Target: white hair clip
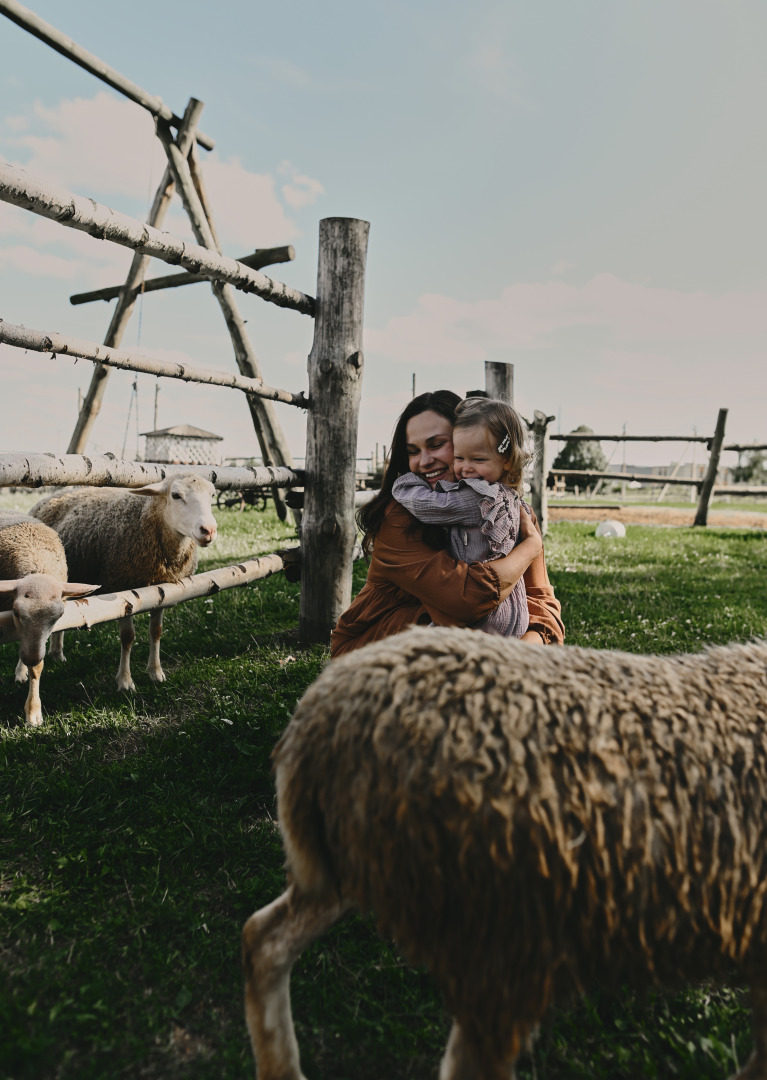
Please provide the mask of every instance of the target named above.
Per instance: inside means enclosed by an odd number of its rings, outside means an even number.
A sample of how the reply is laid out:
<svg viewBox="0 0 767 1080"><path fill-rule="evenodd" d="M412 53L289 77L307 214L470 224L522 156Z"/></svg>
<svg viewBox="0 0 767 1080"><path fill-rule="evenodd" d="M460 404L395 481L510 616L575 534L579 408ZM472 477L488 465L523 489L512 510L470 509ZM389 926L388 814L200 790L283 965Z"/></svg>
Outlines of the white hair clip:
<svg viewBox="0 0 767 1080"><path fill-rule="evenodd" d="M509 449L510 443L510 437L508 432L502 441L498 446L497 451L500 455Z"/></svg>

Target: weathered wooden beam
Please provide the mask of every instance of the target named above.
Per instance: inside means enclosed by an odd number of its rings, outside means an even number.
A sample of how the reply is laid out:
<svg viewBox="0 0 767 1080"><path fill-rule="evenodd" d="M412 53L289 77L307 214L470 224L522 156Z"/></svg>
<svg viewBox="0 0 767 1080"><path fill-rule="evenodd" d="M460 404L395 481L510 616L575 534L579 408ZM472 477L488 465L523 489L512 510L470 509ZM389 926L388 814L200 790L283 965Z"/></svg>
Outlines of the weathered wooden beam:
<svg viewBox="0 0 767 1080"><path fill-rule="evenodd" d="M556 441L606 441L625 442L629 441L650 442L671 442L675 441L708 443L712 436L666 435L639 435L617 434L606 435L587 432L572 432L566 433L551 434L550 439Z"/></svg>
<svg viewBox="0 0 767 1080"><path fill-rule="evenodd" d="M168 583L108 594L96 594L86 599L65 605L65 612L55 625L52 632L84 627L88 629L99 624L150 611L169 608L195 598L214 595L221 591L264 579L284 569L283 561L280 555L273 553L261 557L243 561L238 564L187 577L178 582ZM14 626L12 612L2 612L0 616L0 645L19 639Z"/></svg>
<svg viewBox="0 0 767 1080"><path fill-rule="evenodd" d="M0 0L0 13L60 53L148 111L154 116L163 119L177 129L182 122L159 97L150 94L122 75L30 10L15 0ZM209 137L198 131L196 138L200 145L209 150L213 149L216 143Z"/></svg>
<svg viewBox="0 0 767 1080"><path fill-rule="evenodd" d="M514 403L514 364L503 362L484 361L485 377L485 390L491 398L504 401L513 407Z"/></svg>
<svg viewBox="0 0 767 1080"><path fill-rule="evenodd" d="M723 444L728 409L723 408L719 410L714 434L711 444L707 471L700 489L698 504L694 521L694 526L706 526L709 504L716 480L722 444Z"/></svg>
<svg viewBox="0 0 767 1080"><path fill-rule="evenodd" d="M295 260L295 250L291 244L273 248L256 249L254 253L239 257L237 261L253 269L259 270L271 265ZM145 279L135 291L143 295L153 292L203 282L209 282L210 279L200 275L184 272ZM102 300L109 301L118 297L125 287L124 285L103 288L69 296L70 304L75 306Z"/></svg>
<svg viewBox="0 0 767 1080"><path fill-rule="evenodd" d="M722 451L729 451L746 452L763 451L767 450L767 444L752 443L748 444L739 444L734 443L730 444L726 444L721 447Z"/></svg>
<svg viewBox="0 0 767 1080"><path fill-rule="evenodd" d="M534 450L533 472L531 486L531 504L536 515L542 536L546 537L548 530L548 499L546 481L549 471L548 465L550 454L548 426L556 417L547 415L539 410L535 410L532 427Z"/></svg>
<svg viewBox="0 0 767 1080"><path fill-rule="evenodd" d="M572 479L578 478L593 479L601 478L607 480L623 481L628 482L637 481L643 484L676 484L682 486L697 486L702 482L695 479L647 474L638 474L592 470L575 470L558 468L549 470L551 475Z"/></svg>
<svg viewBox="0 0 767 1080"><path fill-rule="evenodd" d="M194 474L210 481L220 490L242 490L265 486L304 487L304 471L267 466L255 467L241 467L163 464L134 462L116 458L109 455L99 456L10 453L0 453L0 487L14 486L34 488L74 484L87 486L134 487L157 482L168 476Z"/></svg>
<svg viewBox="0 0 767 1080"><path fill-rule="evenodd" d="M191 272L231 284L242 291L255 294L278 306L290 308L304 314L313 315L315 306L314 298L243 265L234 260L156 229L96 202L34 179L24 170L6 163L0 163L0 200L23 208L99 239L108 240L169 263L180 265Z"/></svg>
<svg viewBox="0 0 767 1080"><path fill-rule="evenodd" d="M169 362L61 335L54 332L44 332L9 323L0 318L0 342L36 352L80 358L112 367L191 382L229 387L270 400L274 400L307 409L309 404L304 394L269 387L260 378L247 378L216 369Z"/></svg>
<svg viewBox="0 0 767 1080"><path fill-rule="evenodd" d="M158 121L157 132L168 157L168 162L197 242L212 250L218 250L218 243L208 217L209 212L198 193L205 190L200 176L196 186L192 177L188 162L179 151L166 125ZM242 374L251 378L261 378L260 366L238 307L235 293L229 284L212 280L211 288L222 310L232 342L237 363ZM272 406L259 398L249 397L248 402L255 431L265 464L292 466L291 451ZM274 491L275 508L282 521L286 518L288 510L283 492ZM297 511L294 515L297 525L301 520Z"/></svg>
<svg viewBox="0 0 767 1080"><path fill-rule="evenodd" d="M150 261L148 257L140 254L134 254L126 280L119 294L104 341L105 346L118 347L134 310L136 300ZM92 429L100 410L110 372L109 367L98 363L94 368L89 386L82 404L67 450L73 454L85 452ZM167 167L157 189L147 220L149 225L158 228L162 225L174 193L175 187L171 172ZM180 151L187 155L192 146L197 123L204 104L191 97L188 103L179 129L177 139Z"/></svg>
<svg viewBox="0 0 767 1080"><path fill-rule="evenodd" d="M307 482L301 535L302 549L302 584L299 613L299 638L306 642L327 642L334 626L351 599L352 555L356 539L354 509L358 418L363 366L362 342L365 266L370 223L356 219L331 218L320 221L316 314L314 340L308 361L309 393L313 408L308 412L305 467Z"/></svg>

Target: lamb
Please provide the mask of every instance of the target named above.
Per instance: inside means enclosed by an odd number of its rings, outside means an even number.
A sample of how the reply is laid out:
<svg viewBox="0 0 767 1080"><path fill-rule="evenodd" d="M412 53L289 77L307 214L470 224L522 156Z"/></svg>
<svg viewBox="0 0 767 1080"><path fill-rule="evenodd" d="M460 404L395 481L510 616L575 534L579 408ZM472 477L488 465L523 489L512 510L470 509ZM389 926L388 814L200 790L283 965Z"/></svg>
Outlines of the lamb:
<svg viewBox="0 0 767 1080"><path fill-rule="evenodd" d="M454 1019L439 1080L510 1080L515 1060L549 1007L597 985L674 986L737 975L751 986L756 1049L738 1080L767 1079L767 642L711 648L699 654L657 657L576 648L544 649L470 630L423 628L374 644L330 664L305 694L275 751L278 815L286 852L289 886L279 898L250 917L243 930L246 1014L259 1080L300 1080L302 1076L290 1009L290 966L310 942L349 909L374 912L379 930L395 939L408 960L430 970Z"/></svg>
<svg viewBox="0 0 767 1080"><path fill-rule="evenodd" d="M33 518L20 512L6 510L0 512L0 611L12 610L15 627L20 639L19 659L15 673L16 682L30 681L24 710L26 722L33 727L43 723L39 688L44 661L45 645L52 628L64 612L64 598L82 597L96 590L98 585L67 583L67 564L63 546L56 532Z"/></svg>
<svg viewBox="0 0 767 1080"><path fill-rule="evenodd" d="M108 593L180 580L196 570L198 546L206 547L215 540L218 529L210 507L216 489L209 481L191 474L180 474L136 489L84 488L70 489L43 499L31 509L30 514L55 529L63 542L71 573L90 577ZM117 690L136 690L130 671L130 655L135 636L132 614L119 619L121 656L117 674ZM163 609L150 612L150 652L147 670L153 682L166 680L160 662ZM63 657L63 631L51 638L51 653Z"/></svg>

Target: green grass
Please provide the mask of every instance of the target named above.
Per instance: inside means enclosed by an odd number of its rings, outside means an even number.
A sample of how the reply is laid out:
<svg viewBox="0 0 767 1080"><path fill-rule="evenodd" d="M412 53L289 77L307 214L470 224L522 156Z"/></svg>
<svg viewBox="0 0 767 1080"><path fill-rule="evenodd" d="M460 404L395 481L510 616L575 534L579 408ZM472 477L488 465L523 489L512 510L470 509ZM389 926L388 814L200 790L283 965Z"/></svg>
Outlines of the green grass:
<svg viewBox="0 0 767 1080"><path fill-rule="evenodd" d="M137 694L118 694L114 685L120 646L114 624L66 635L67 664L47 666L41 683L45 726L30 732L21 720L25 690L13 682L16 647L0 649L0 1074L9 1080L119 1077L226 1078L253 1076L242 1012L239 935L246 916L281 892L284 882L268 756L301 694L327 660L324 648L300 649L295 640L299 588L278 577L187 604L168 612L162 655L168 682L155 687L145 674L148 617L138 617L133 669ZM569 643L641 651L697 650L708 642L744 640L767 632L767 599L760 585L767 562L767 537L755 531L629 528L626 540L597 541L593 525L556 524L546 545L549 570L564 610ZM308 1080L434 1076L449 1025L426 975L404 965L393 948L378 939L368 918L344 921L304 955L293 973L293 1006ZM518 1072L525 1079L662 1077L723 1078L750 1052L749 1018L739 990L708 987L674 995L595 995L550 1018ZM201 565L203 569L289 543L293 530L268 513L217 513L222 536ZM354 568L357 587L364 581L364 563Z"/></svg>

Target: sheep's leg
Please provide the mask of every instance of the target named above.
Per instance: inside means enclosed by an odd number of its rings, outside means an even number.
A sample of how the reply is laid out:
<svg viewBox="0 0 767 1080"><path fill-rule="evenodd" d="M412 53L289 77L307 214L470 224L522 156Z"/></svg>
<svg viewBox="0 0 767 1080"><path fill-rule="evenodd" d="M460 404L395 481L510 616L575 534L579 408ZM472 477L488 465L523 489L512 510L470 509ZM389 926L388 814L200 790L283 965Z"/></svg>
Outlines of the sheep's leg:
<svg viewBox="0 0 767 1080"><path fill-rule="evenodd" d="M40 726L42 723L42 717L41 702L39 690L40 679L45 661L41 660L38 664L30 668L30 676L28 693L25 705L25 714L26 722L31 726Z"/></svg>
<svg viewBox="0 0 767 1080"><path fill-rule="evenodd" d="M454 1021L445 1052L440 1065L439 1080L513 1080L514 1076L513 1062L503 1061L480 1052L466 1037L458 1022Z"/></svg>
<svg viewBox="0 0 767 1080"><path fill-rule="evenodd" d="M28 678L28 669L26 664L22 660L20 655L15 671L15 681L21 683L26 682Z"/></svg>
<svg viewBox="0 0 767 1080"><path fill-rule="evenodd" d="M245 976L245 1011L259 1080L304 1080L300 1067L299 1052L293 1026L290 1001L290 972L295 961L305 948L349 909L350 905L337 899L309 897L299 892L294 884L276 900L250 917L243 930L243 960Z"/></svg>
<svg viewBox="0 0 767 1080"><path fill-rule="evenodd" d="M64 631L56 631L50 635L48 650L48 656L49 660L54 661L64 662L66 658L63 651Z"/></svg>
<svg viewBox="0 0 767 1080"><path fill-rule="evenodd" d="M165 676L160 663L160 642L162 634L163 614L163 609L153 609L150 614L150 649L147 670L153 682L165 682Z"/></svg>
<svg viewBox="0 0 767 1080"><path fill-rule="evenodd" d="M135 638L135 632L132 615L127 615L119 618L119 630L121 645L121 656L116 678L118 690L135 691L136 687L131 677L130 668L130 654Z"/></svg>
<svg viewBox="0 0 767 1080"><path fill-rule="evenodd" d="M767 989L752 986L751 993L752 1018L754 1041L754 1052L745 1066L733 1080L767 1080Z"/></svg>

